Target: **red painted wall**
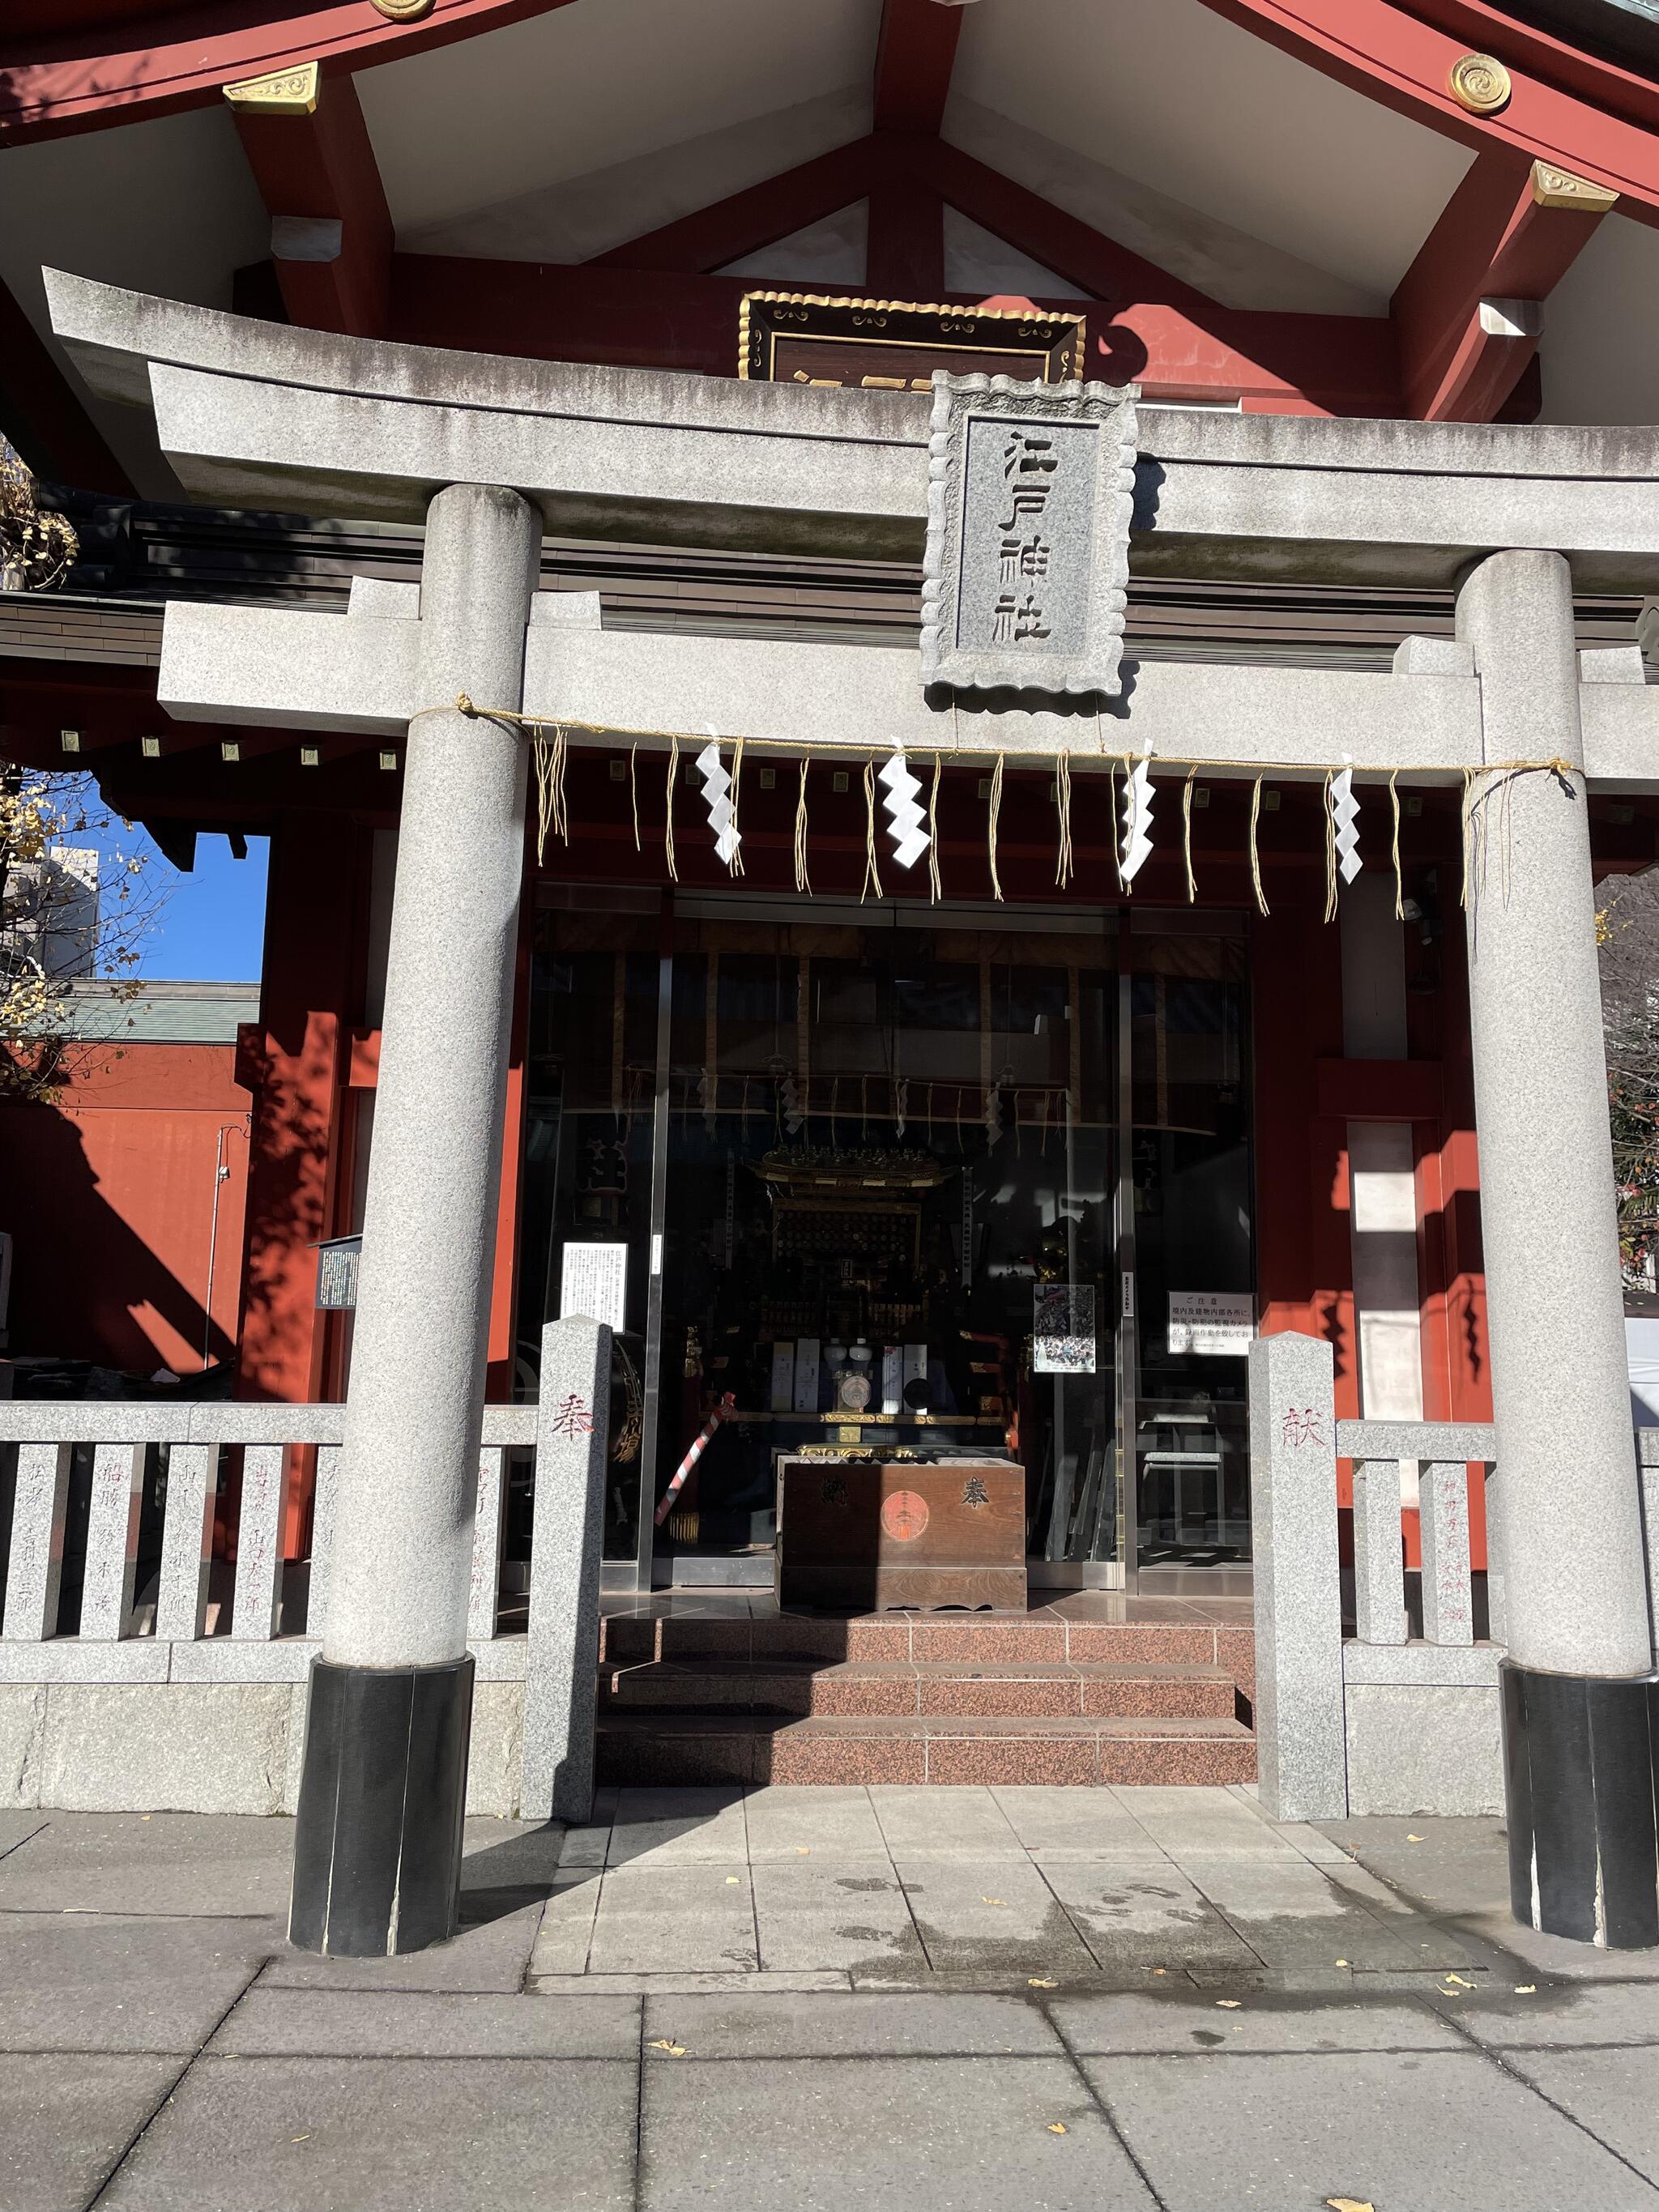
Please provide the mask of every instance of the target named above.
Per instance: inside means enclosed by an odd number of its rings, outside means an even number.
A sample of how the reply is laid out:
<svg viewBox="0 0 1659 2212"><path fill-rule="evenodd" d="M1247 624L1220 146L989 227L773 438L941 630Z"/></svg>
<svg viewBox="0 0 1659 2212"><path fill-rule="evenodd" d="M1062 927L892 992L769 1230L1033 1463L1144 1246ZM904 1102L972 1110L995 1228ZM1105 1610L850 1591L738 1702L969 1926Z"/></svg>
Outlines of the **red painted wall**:
<svg viewBox="0 0 1659 2212"><path fill-rule="evenodd" d="M205 1334L212 1364L231 1354L237 1333L248 1158L248 1095L236 1082L229 1044L133 1044L118 1059L100 1054L76 1074L58 1106L0 1102L0 1223L15 1238L9 1353L68 1357L147 1373L164 1364L183 1374L200 1370ZM228 1175L220 1188L216 1235L212 1222L220 1134ZM205 1309L210 1245L214 1261L212 1329Z"/></svg>

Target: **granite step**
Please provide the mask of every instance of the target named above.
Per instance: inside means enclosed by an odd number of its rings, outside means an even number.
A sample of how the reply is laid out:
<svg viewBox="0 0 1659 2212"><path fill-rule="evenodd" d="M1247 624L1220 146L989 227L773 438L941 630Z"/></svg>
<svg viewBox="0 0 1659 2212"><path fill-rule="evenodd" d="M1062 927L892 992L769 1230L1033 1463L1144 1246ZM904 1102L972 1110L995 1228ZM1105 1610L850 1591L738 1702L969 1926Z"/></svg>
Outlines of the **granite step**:
<svg viewBox="0 0 1659 2212"><path fill-rule="evenodd" d="M1255 1740L1242 1722L1220 1717L1080 1715L1062 1717L942 1715L783 1718L757 1715L611 1711L601 1711L597 1741L597 1777L601 1783L640 1785L755 1784L975 1786L1149 1784L1193 1786L1253 1780L1255 1775Z"/></svg>
<svg viewBox="0 0 1659 2212"><path fill-rule="evenodd" d="M828 1662L769 1657L654 1660L605 1667L599 1678L602 1711L744 1712L808 1717L950 1715L1059 1718L1081 1717L1237 1718L1242 1700L1231 1670L1212 1665L1115 1662L978 1664L969 1662Z"/></svg>
<svg viewBox="0 0 1659 2212"><path fill-rule="evenodd" d="M1254 1633L1249 1626L1208 1625L1189 1620L1111 1620L1045 1607L1036 1613L878 1613L846 1618L790 1613L742 1617L650 1612L607 1613L601 1621L601 1662L619 1667L654 1661L814 1661L823 1664L970 1664L981 1667L1050 1666L1079 1662L1218 1667L1229 1673L1247 1698L1254 1693Z"/></svg>

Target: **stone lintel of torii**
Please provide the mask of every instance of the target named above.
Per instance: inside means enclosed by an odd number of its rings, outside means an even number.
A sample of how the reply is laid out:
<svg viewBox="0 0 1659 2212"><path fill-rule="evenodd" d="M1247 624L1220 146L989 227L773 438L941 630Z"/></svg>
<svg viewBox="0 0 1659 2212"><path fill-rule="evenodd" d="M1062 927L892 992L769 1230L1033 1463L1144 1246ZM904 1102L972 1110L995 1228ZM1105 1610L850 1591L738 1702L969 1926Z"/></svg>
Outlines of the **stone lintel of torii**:
<svg viewBox="0 0 1659 2212"><path fill-rule="evenodd" d="M1452 784L1491 762L1471 645L1451 638L1408 637L1396 651L1393 673L1177 661L1124 661L1124 692L1097 715L1022 710L940 712L923 698L917 650L890 647L761 641L602 629L598 593L538 592L526 632L524 713L569 725L572 744L639 741L643 750L666 750L674 733L702 743L711 732L760 755L942 751L1047 760L1068 752L1075 774L1150 749L1152 767L1202 762L1206 775L1245 777L1267 766L1285 780L1316 780L1346 759L1360 776L1399 769L1402 785ZM167 608L158 682L159 702L178 720L400 737L417 708L437 703L417 697L418 586L359 579L346 614L175 602ZM1626 792L1659 788L1659 687L1647 688L1641 651L1634 645L1588 648L1578 655L1584 768L1592 789Z"/></svg>
<svg viewBox="0 0 1659 2212"><path fill-rule="evenodd" d="M1564 1819L1561 1799L1609 1726L1643 1743L1654 1691L1618 1264L1585 793L1659 788L1659 705L1635 647L1577 650L1572 592L1659 589L1659 434L1141 411L1133 454L1132 573L1456 587L1456 636L1407 639L1388 673L1143 660L1099 714L939 709L924 694L917 652L605 631L593 596L537 591L542 533L918 560L928 517L931 403L925 395L866 394L451 354L266 325L49 275L53 324L96 391L153 407L161 447L192 494L357 520L427 518L421 585L357 584L347 614L171 605L159 692L175 716L408 736L377 1106L327 1623L313 1691L295 1874L295 1931L331 1950L408 1948L453 1915L469 1699L465 1605L529 748L513 721L461 714L454 702L573 722L574 743L676 731L799 750L1145 756L1224 773L1321 776L1342 763L1430 784L1522 761L1529 770L1474 781L1476 816L1494 806L1508 866L1469 911L1470 1001L1498 1457L1492 1525L1506 1607L1505 1708L1518 1913L1565 1926L1597 1882L1654 1887L1653 1776L1637 1761ZM399 1811L309 1788L313 1751L337 1782L392 1714L406 1733ZM1534 1838L1553 1870L1532 1880Z"/></svg>

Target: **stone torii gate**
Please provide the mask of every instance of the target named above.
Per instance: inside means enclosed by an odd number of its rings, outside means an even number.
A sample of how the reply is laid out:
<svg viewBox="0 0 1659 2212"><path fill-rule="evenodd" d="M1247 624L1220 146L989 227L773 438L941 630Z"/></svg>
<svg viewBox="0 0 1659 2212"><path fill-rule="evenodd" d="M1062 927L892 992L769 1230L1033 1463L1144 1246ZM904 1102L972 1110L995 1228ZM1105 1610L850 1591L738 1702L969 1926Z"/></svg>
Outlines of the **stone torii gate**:
<svg viewBox="0 0 1659 2212"><path fill-rule="evenodd" d="M603 630L595 600L537 593L541 533L917 560L941 478L958 465L954 574L939 574L937 514L928 590L967 623L972 560L1012 469L948 450L927 396L815 390L445 353L264 325L48 274L52 323L95 392L152 407L162 449L192 495L343 518L427 521L420 586L357 583L347 614L179 605L167 608L159 696L177 717L408 736L377 1109L328 1615L313 1683L296 1854L295 1937L360 1954L411 1948L453 1929L471 1685L465 1603L526 783L521 714L653 743L702 728L779 752L948 745L951 722L916 653ZM1659 791L1659 704L1635 647L1576 651L1571 592L1659 588L1659 433L1224 416L1133 409L1092 388L1023 408L1028 429L1097 427L1124 463L1095 471L1068 541L1088 556L1039 613L1059 672L1012 692L996 654L1008 626L981 627L984 665L957 672L979 752L1202 757L1206 773L1323 779L1340 755L1419 784L1472 783L1476 827L1499 805L1513 870L1470 914L1472 1024L1498 1462L1494 1540L1505 1584L1505 1723L1515 1819L1587 1795L1543 1844L1575 1898L1603 1878L1656 1888L1652 1754L1609 1778L1589 1756L1609 1724L1646 1745L1656 1699L1628 1406L1592 906L1587 790ZM1455 640L1407 639L1389 674L1152 661L1116 668L1123 556L1137 574L1457 586ZM378 1741L376 1802L326 1786ZM396 1701L410 1720L394 1753L381 1718ZM503 719L461 714L461 693ZM1091 687L1099 730L1074 710ZM1548 1914L1516 1886L1518 1915Z"/></svg>

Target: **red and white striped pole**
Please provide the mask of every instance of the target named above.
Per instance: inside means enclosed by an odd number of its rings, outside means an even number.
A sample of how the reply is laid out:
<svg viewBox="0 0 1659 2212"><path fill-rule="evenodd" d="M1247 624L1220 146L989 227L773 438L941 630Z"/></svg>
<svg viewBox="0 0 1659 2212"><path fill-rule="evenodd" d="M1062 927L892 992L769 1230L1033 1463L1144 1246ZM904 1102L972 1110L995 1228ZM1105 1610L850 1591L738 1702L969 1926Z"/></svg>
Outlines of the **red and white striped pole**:
<svg viewBox="0 0 1659 2212"><path fill-rule="evenodd" d="M655 1511L653 1525L661 1526L677 1496L720 1425L732 1417L736 1409L735 1395L728 1393L723 1396L674 1474Z"/></svg>

